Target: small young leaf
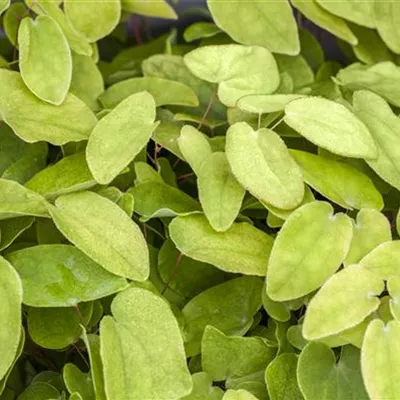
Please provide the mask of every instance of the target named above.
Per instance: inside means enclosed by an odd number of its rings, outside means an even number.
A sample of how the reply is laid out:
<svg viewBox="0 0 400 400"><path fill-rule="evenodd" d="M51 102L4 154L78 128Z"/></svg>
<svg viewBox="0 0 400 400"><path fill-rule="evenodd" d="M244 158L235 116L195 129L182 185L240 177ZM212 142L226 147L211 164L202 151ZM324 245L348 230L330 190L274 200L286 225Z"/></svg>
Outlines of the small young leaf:
<svg viewBox="0 0 400 400"><path fill-rule="evenodd" d="M34 20L25 17L21 22L18 33L19 57L19 65L22 79L31 91L42 100L55 105L59 105L64 102L71 82L72 72L72 61L71 54L67 40L57 22L52 18L48 16L39 16Z"/></svg>
<svg viewBox="0 0 400 400"><path fill-rule="evenodd" d="M191 42L196 40L215 36L222 31L214 24L209 22L196 22L191 25L187 28L185 30L183 35L186 42Z"/></svg>
<svg viewBox="0 0 400 400"><path fill-rule="evenodd" d="M229 45L213 46L201 47L185 55L184 62L193 74L206 81L219 84L218 89L218 96L222 103L233 108L236 104L237 100L245 95L256 94L266 94L271 93L276 90L279 85L279 73L275 60L270 52L266 49L261 47L255 46L248 47L234 44ZM267 69L269 74L264 74Z"/></svg>
<svg viewBox="0 0 400 400"><path fill-rule="evenodd" d="M42 382L38 382L30 385L24 390L18 398L18 400L49 400L56 399L60 398L60 393L55 387L48 383Z"/></svg>
<svg viewBox="0 0 400 400"><path fill-rule="evenodd" d="M241 389L236 390L230 389L228 389L225 393L224 398L223 396L222 400L257 400L257 398L249 392L247 390Z"/></svg>
<svg viewBox="0 0 400 400"><path fill-rule="evenodd" d="M237 123L229 128L227 134L226 153L232 172L241 185L255 197L261 201L282 209L292 209L299 205L304 196L304 185L301 171L290 155L284 142L275 132L263 128L255 132L247 123Z"/></svg>
<svg viewBox="0 0 400 400"><path fill-rule="evenodd" d="M361 363L364 383L371 399L385 399L396 398L400 390L400 381L398 376L398 372L400 368L400 323L397 321L391 321L385 325L383 321L376 319L370 323L366 332L362 348L361 357Z"/></svg>
<svg viewBox="0 0 400 400"><path fill-rule="evenodd" d="M95 396L93 386L90 375L81 371L75 364L69 363L64 366L63 371L63 379L67 388L69 393L78 393L86 400L95 400Z"/></svg>
<svg viewBox="0 0 400 400"><path fill-rule="evenodd" d="M134 280L143 281L147 279L149 272L149 255L145 240L139 228L120 207L111 201L101 196L91 192L79 192L79 193L60 196L55 203L56 207L51 207L49 210L58 229L76 246L104 268L111 273Z"/></svg>
<svg viewBox="0 0 400 400"><path fill-rule="evenodd" d="M166 399L177 400L191 392L192 388L192 380L186 365L186 360L181 333L177 322L167 303L163 299L144 289L130 288L119 294L113 301L111 307L113 317L109 316L104 317L100 325L101 356L104 368L105 388L108 400L122 398L128 400L143 398L151 400Z"/></svg>
<svg viewBox="0 0 400 400"><path fill-rule="evenodd" d="M248 45L258 45L266 47L272 52L293 55L300 53L300 45L295 21L288 0L282 0L275 2L254 2L250 3L242 0L233 2L228 0L208 0L207 3L215 23L236 41Z"/></svg>
<svg viewBox="0 0 400 400"><path fill-rule="evenodd" d="M379 307L380 302L378 297L384 289L384 283L380 278L360 265L354 265L342 270L330 278L322 287L309 303L305 317L303 327L303 336L308 340L316 340L330 336L355 326L361 322L370 314Z"/></svg>
<svg viewBox="0 0 400 400"><path fill-rule="evenodd" d="M292 101L285 106L285 123L298 132L307 139L316 145L326 149L336 154L348 157L373 159L378 156L378 150L370 133L365 125L350 111L345 106L326 99L314 97L308 97Z"/></svg>
<svg viewBox="0 0 400 400"><path fill-rule="evenodd" d="M97 182L101 184L109 184L135 157L147 143L157 125L154 123L155 117L155 105L153 97L148 92L140 92L130 96L122 102L106 116L101 119L97 124L90 135L86 152L87 160L89 168ZM112 136L109 132L113 132Z"/></svg>
<svg viewBox="0 0 400 400"><path fill-rule="evenodd" d="M182 400L222 400L224 393L221 388L212 386L212 379L207 373L203 372L199 372L192 375L193 385L193 389L191 393L187 396L180 399Z"/></svg>
<svg viewBox="0 0 400 400"><path fill-rule="evenodd" d="M310 293L321 286L339 267L348 253L352 237L352 227L350 218L343 214L333 214L333 208L326 202L315 201L299 208L286 220L275 241L268 264L267 283L267 293L273 301L282 301L295 299Z"/></svg>
<svg viewBox="0 0 400 400"><path fill-rule="evenodd" d="M166 0L159 0L156 2L151 2L139 0L122 0L122 8L127 11L133 13L150 17L153 17L169 19L177 19L177 15L173 8L170 6Z"/></svg>
<svg viewBox="0 0 400 400"><path fill-rule="evenodd" d="M206 218L202 215L192 215L183 217L177 217L170 223L169 228L170 236L179 250L187 256L196 260L212 264L224 271L252 275L265 276L270 251L272 247L273 239L268 235L245 222L239 223L234 223L226 232L215 232L209 224Z"/></svg>

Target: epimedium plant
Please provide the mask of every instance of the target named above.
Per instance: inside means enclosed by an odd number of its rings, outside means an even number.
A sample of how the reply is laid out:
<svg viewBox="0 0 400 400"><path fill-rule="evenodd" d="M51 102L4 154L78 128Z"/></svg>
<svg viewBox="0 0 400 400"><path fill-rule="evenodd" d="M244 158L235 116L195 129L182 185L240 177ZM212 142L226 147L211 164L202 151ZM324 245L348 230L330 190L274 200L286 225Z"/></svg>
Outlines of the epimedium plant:
<svg viewBox="0 0 400 400"><path fill-rule="evenodd" d="M143 42L140 16L178 19L174 6L166 1L116 0L93 2L31 0L24 2L0 1L2 32L0 49L0 400L351 400L400 398L400 134L399 6L397 2L308 0L274 1L208 0L208 10L192 9L209 21L192 23L180 36L176 30ZM301 26L303 16L336 37L348 60L345 66L326 58L318 39ZM132 45L125 28L127 21L133 22L136 45Z"/></svg>

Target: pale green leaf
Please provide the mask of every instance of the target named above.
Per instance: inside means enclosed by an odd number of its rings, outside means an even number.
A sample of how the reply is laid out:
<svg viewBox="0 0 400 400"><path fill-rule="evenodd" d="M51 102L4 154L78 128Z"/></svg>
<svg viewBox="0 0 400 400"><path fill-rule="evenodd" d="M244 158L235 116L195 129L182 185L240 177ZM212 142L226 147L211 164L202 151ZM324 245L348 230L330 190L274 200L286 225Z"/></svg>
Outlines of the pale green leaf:
<svg viewBox="0 0 400 400"><path fill-rule="evenodd" d="M31 247L7 254L7 258L12 264L20 276L24 292L23 303L35 307L63 307L74 306L81 302L89 301L104 297L122 290L128 286L126 280L110 273L94 262L78 249L71 245L44 245Z"/></svg>
<svg viewBox="0 0 400 400"><path fill-rule="evenodd" d="M249 2L245 0L232 1L226 0L208 0L207 3L215 23L236 41L248 45L258 45L266 47L272 52L293 55L300 53L300 46L297 29L290 5L287 0L271 1L260 1Z"/></svg>
<svg viewBox="0 0 400 400"><path fill-rule="evenodd" d="M306 18L325 30L337 37L353 45L357 45L357 37L353 33L344 20L335 15L330 13L320 6L316 0L291 0L291 2L295 8L301 12Z"/></svg>
<svg viewBox="0 0 400 400"><path fill-rule="evenodd" d="M291 56L283 55L274 55L280 72L284 73L289 75L293 83L295 91L299 91L300 88L311 85L314 81L314 75L313 71L305 59L302 55Z"/></svg>
<svg viewBox="0 0 400 400"><path fill-rule="evenodd" d="M280 355L269 364L266 370L265 375L268 391L271 400L302 400L303 398L297 383L296 371L298 362L298 356L294 354L286 353Z"/></svg>
<svg viewBox="0 0 400 400"><path fill-rule="evenodd" d="M23 17L27 15L27 6L22 2L18 2L16 3L12 3L6 11L3 17L3 26L4 32L11 44L15 47L17 46L18 36L18 30L20 22ZM8 0L2 0L0 3L4 2L8 3Z"/></svg>
<svg viewBox="0 0 400 400"><path fill-rule="evenodd" d="M7 10L10 5L10 0L1 0L0 3L0 15L6 10Z"/></svg>
<svg viewBox="0 0 400 400"><path fill-rule="evenodd" d="M380 36L389 48L394 52L398 54L400 53L400 32L399 27L400 19L400 12L399 3L393 1L387 2L383 1L375 1L373 6L374 16L376 28Z"/></svg>
<svg viewBox="0 0 400 400"><path fill-rule="evenodd" d="M179 399L192 391L192 380L186 365L186 360L181 333L177 322L167 303L163 299L144 289L130 288L118 295L113 301L111 308L113 317L109 316L104 317L100 325L101 355L104 369L105 387L106 394L108 399L122 398L127 400L146 399L150 400L169 399Z"/></svg>
<svg viewBox="0 0 400 400"><path fill-rule="evenodd" d="M377 318L370 323L366 332L362 348L361 357L361 363L364 382L370 398L375 399L393 399L397 398L400 391L400 382L398 374L400 367L400 323L397 321L391 321L387 324Z"/></svg>
<svg viewBox="0 0 400 400"><path fill-rule="evenodd" d="M154 17L168 19L177 19L178 17L174 9L170 6L166 0L151 1L133 0L122 0L122 8L127 11L137 14L142 15L149 17Z"/></svg>
<svg viewBox="0 0 400 400"><path fill-rule="evenodd" d="M199 372L192 375L193 385L193 389L191 393L184 397L180 400L222 400L224 393L221 388L212 386L212 379L207 373L203 372Z"/></svg>
<svg viewBox="0 0 400 400"><path fill-rule="evenodd" d="M390 107L383 98L369 91L356 91L353 97L354 109L357 116L366 124L374 139L378 149L378 157L373 160L366 160L369 166L383 179L395 188L400 189L400 152L399 148L400 144L400 138L398 134L400 127L400 120L392 111Z"/></svg>
<svg viewBox="0 0 400 400"><path fill-rule="evenodd" d="M211 37L216 35L222 31L214 24L209 22L196 22L191 25L185 29L183 36L184 36L185 41L190 42L200 39Z"/></svg>
<svg viewBox="0 0 400 400"><path fill-rule="evenodd" d="M359 350L351 346L343 346L339 360L337 363L335 353L327 346L321 343L309 343L303 350L299 357L297 375L300 388L306 400L368 400L368 396L365 390L361 374L360 359L360 354Z"/></svg>
<svg viewBox="0 0 400 400"><path fill-rule="evenodd" d="M384 289L384 283L380 278L360 265L354 265L342 270L329 279L312 299L308 306L304 321L303 330L303 336L308 340L314 340L323 338L353 327L360 323L369 315L379 307L380 302L378 297Z"/></svg>
<svg viewBox="0 0 400 400"><path fill-rule="evenodd" d="M231 172L225 153L217 152L210 155L204 160L198 173L198 183L199 199L205 214L211 226L218 232L223 232L230 228L237 217L240 211L245 192Z"/></svg>
<svg viewBox="0 0 400 400"><path fill-rule="evenodd" d="M306 183L325 197L344 208L349 209L373 208L378 210L382 209L384 205L382 196L376 188L370 178L352 165L310 153L297 150L292 150L289 152L301 169Z"/></svg>
<svg viewBox="0 0 400 400"><path fill-rule="evenodd" d="M276 239L268 262L267 283L267 293L273 301L284 301L299 298L319 288L340 267L348 252L352 237L352 227L350 218L341 213L334 215L332 206L327 202L315 201L303 206L291 214L285 222Z"/></svg>
<svg viewBox="0 0 400 400"><path fill-rule="evenodd" d="M261 47L255 46L248 47L234 44L229 45L211 46L200 47L184 56L184 62L193 74L206 81L213 83L218 83L218 96L221 102L230 107L234 107L238 99L246 95L255 94L266 94L274 92L279 85L279 74L277 65L271 53L266 49ZM268 73L264 73L267 69Z"/></svg>
<svg viewBox="0 0 400 400"><path fill-rule="evenodd" d="M338 103L326 99L314 97L308 97L293 101L286 105L284 122L288 125L317 146L324 148L336 154L349 157L373 159L377 157L377 148L372 137L366 126L350 111L344 106Z"/></svg>
<svg viewBox="0 0 400 400"><path fill-rule="evenodd" d="M227 134L226 153L232 172L241 185L255 197L261 201L282 209L292 209L299 205L304 196L304 187L303 178L300 169L290 155L284 142L274 131L263 128L255 132L247 123L237 123L229 128Z"/></svg>
<svg viewBox="0 0 400 400"><path fill-rule="evenodd" d="M203 371L208 372L214 381L223 381L230 377L241 377L259 371L264 370L273 359L276 353L276 349L268 346L265 339L260 337L248 337L228 336L212 326L207 326L204 332L202 340L202 354L201 358Z"/></svg>
<svg viewBox="0 0 400 400"><path fill-rule="evenodd" d="M95 42L111 33L120 21L121 13L121 4L119 0L108 0L99 2L79 0L65 0L63 4L66 16L74 28L85 36L89 42Z"/></svg>
<svg viewBox="0 0 400 400"><path fill-rule="evenodd" d="M270 95L253 95L245 96L238 100L237 107L246 112L260 114L265 113L269 113L279 111L283 111L285 107L289 102L306 96L302 95L292 94L272 94Z"/></svg>
<svg viewBox="0 0 400 400"><path fill-rule="evenodd" d="M197 107L199 104L196 93L191 88L184 84L176 81L153 77L140 77L138 78L131 78L117 83L108 88L104 93L100 95L99 100L105 108L111 109L115 107L121 102L131 95L142 91L146 91L151 94L154 98L156 106L171 105L176 105L190 107Z"/></svg>
<svg viewBox="0 0 400 400"><path fill-rule="evenodd" d="M256 397L252 394L246 390L242 389L234 390L229 388L222 399L223 400L257 400L257 397Z"/></svg>
<svg viewBox="0 0 400 400"><path fill-rule="evenodd" d="M77 392L86 400L95 400L95 395L93 386L90 374L82 372L75 364L69 363L64 365L63 372L63 379L67 388L68 392L72 394Z"/></svg>
<svg viewBox="0 0 400 400"><path fill-rule="evenodd" d="M266 290L264 287L262 294L262 300L263 306L268 315L275 320L282 322L286 322L290 319L291 315L290 309L287 302L276 302L271 299L268 295Z"/></svg>
<svg viewBox="0 0 400 400"><path fill-rule="evenodd" d="M58 229L74 244L91 258L111 273L134 280L143 281L147 279L149 272L149 256L146 243L140 229L120 207L108 199L91 192L79 192L79 193L60 196L55 203L56 207L51 207L49 210Z"/></svg>
<svg viewBox="0 0 400 400"><path fill-rule="evenodd" d="M131 162L147 143L157 125L154 123L155 117L155 103L153 98L148 92L140 92L130 96L123 101L107 115L98 122L90 136L86 150L87 161L89 168L97 182L103 184L108 184Z"/></svg>
<svg viewBox="0 0 400 400"><path fill-rule="evenodd" d="M353 225L353 236L349 252L344 262L344 265L349 265L357 263L365 256L379 245L392 239L390 223L384 215L376 210L372 209L361 209L357 215L356 221Z"/></svg>
<svg viewBox="0 0 400 400"><path fill-rule="evenodd" d="M375 27L375 22L374 18L373 5L375 0L366 0L362 1L356 0L343 0L339 2L334 0L316 0L319 5L332 14L336 15L340 17L366 27L373 28Z"/></svg>
<svg viewBox="0 0 400 400"><path fill-rule="evenodd" d="M135 183L136 185L140 185L140 184L153 182L154 183L164 183L164 181L160 174L151 166L145 162L144 162L139 161L134 163L134 168L136 176Z"/></svg>
<svg viewBox="0 0 400 400"><path fill-rule="evenodd" d="M185 321L185 335L187 344L186 351L188 356L192 356L200 353L200 345L204 330L209 325L211 325L227 335L244 335L250 328L253 322L253 317L261 306L261 293L263 285L262 280L253 276L243 276L215 286L204 291L189 301L182 310Z"/></svg>
<svg viewBox="0 0 400 400"><path fill-rule="evenodd" d="M245 222L239 223L234 223L226 232L215 232L209 224L206 218L202 215L191 215L183 217L177 217L170 223L169 228L170 236L179 250L187 256L196 260L212 264L224 271L252 275L264 276L266 272L269 255L274 240L268 235Z"/></svg>
<svg viewBox="0 0 400 400"><path fill-rule="evenodd" d="M72 61L71 54L67 40L57 22L52 17L40 15L34 21L30 18L25 18L21 21L18 32L19 58L19 65L22 79L31 91L42 100L55 105L59 105L64 102L71 82L72 72Z"/></svg>
<svg viewBox="0 0 400 400"><path fill-rule="evenodd" d="M96 117L88 107L80 100L72 94L68 94L64 103L59 106L55 106L44 102L40 100L33 94L29 90L25 85L19 73L0 69L0 85L3 95L0 99L0 118L6 122L20 138L29 143L40 141L46 141L55 145L61 145L70 142L87 140L89 135L97 121Z"/></svg>

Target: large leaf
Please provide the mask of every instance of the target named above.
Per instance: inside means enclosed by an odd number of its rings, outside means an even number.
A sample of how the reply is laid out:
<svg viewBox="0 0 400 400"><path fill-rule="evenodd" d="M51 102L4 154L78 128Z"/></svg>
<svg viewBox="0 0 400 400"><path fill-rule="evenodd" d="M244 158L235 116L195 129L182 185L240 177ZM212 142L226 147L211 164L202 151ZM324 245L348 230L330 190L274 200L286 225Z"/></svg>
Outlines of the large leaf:
<svg viewBox="0 0 400 400"><path fill-rule="evenodd" d="M307 139L316 145L326 149L336 154L349 157L373 159L377 157L377 149L373 139L366 126L350 111L343 105L330 100L316 97L308 97L292 101L285 106L285 123L298 132Z"/></svg>
<svg viewBox="0 0 400 400"><path fill-rule="evenodd" d="M69 0L64 1L64 9L68 19L76 30L84 35L90 42L94 42L106 36L111 33L120 21L121 13L121 3L117 0L110 0L99 2Z"/></svg>
<svg viewBox="0 0 400 400"><path fill-rule="evenodd" d="M381 2L375 1L373 5L374 15L375 20L376 28L380 36L389 48L394 52L398 54L400 53L400 40L399 21L400 14L399 3L395 2Z"/></svg>
<svg viewBox="0 0 400 400"><path fill-rule="evenodd" d="M0 112L1 118L12 128L15 133L25 141L30 143L41 141L46 141L55 145L61 145L70 142L87 140L97 120L91 110L80 100L72 94L68 94L64 102L59 106L55 106L44 102L40 100L33 94L29 90L25 85L19 73L0 69L0 85L3 95L0 99Z"/></svg>
<svg viewBox="0 0 400 400"><path fill-rule="evenodd" d="M119 82L107 89L104 93L100 95L99 99L103 106L106 108L112 109L125 99L131 95L143 91L148 91L154 98L156 106L171 105L176 105L192 107L196 107L199 105L197 97L194 91L189 87L182 83L170 80L154 77L142 77L138 78L132 78Z"/></svg>
<svg viewBox="0 0 400 400"><path fill-rule="evenodd" d="M221 152L216 152L207 157L199 170L198 181L199 199L205 214L209 222L213 229L219 232L225 231L230 228L240 211L245 192L231 172L225 153Z"/></svg>
<svg viewBox="0 0 400 400"><path fill-rule="evenodd" d="M361 374L360 359L360 354L359 350L351 346L346 346L342 348L341 355L337 363L335 354L327 345L320 343L309 343L303 350L299 358L297 373L300 388L306 400L368 400L368 396L365 390Z"/></svg>
<svg viewBox="0 0 400 400"><path fill-rule="evenodd" d="M126 280L110 273L94 262L78 249L68 245L41 245L19 250L6 256L21 277L24 293L23 300L24 304L35 307L61 307L74 306L81 302L91 301L117 292L127 287Z"/></svg>
<svg viewBox="0 0 400 400"><path fill-rule="evenodd" d="M118 295L113 301L111 307L113 317L109 316L104 317L100 325L101 356L104 368L105 389L108 400L122 398L127 400L146 399L152 400L167 399L179 399L192 391L192 380L186 365L186 360L181 333L177 322L167 303L163 299L144 289L130 288Z"/></svg>
<svg viewBox="0 0 400 400"><path fill-rule="evenodd" d="M356 221L353 225L353 236L349 252L344 263L345 265L349 265L357 263L365 256L379 245L392 239L391 228L388 219L381 213L372 209L361 209L357 215Z"/></svg>
<svg viewBox="0 0 400 400"><path fill-rule="evenodd" d="M383 208L383 201L382 196L376 188L370 178L353 166L343 162L306 152L298 150L291 150L290 153L302 170L305 182L325 197L344 208L349 209L373 208L379 210Z"/></svg>
<svg viewBox="0 0 400 400"><path fill-rule="evenodd" d="M169 228L170 236L179 250L187 256L196 260L208 263L228 272L241 273L247 275L255 275L264 276L266 272L269 254L272 247L273 239L268 235L245 222L239 223L234 223L226 232L217 232L213 230L204 216L200 215L189 215L191 216L177 217L170 223Z"/></svg>
<svg viewBox="0 0 400 400"><path fill-rule="evenodd" d="M338 269L348 253L352 237L352 227L350 218L341 213L334 215L331 205L325 202L315 201L303 206L291 214L285 222L276 239L269 259L267 277L267 293L272 300L281 301L295 299L305 295L320 287Z"/></svg>
<svg viewBox="0 0 400 400"><path fill-rule="evenodd" d="M185 63L192 73L198 77L206 81L219 84L218 89L218 96L222 103L228 106L234 107L238 99L246 95L255 94L264 94L271 93L276 90L279 84L279 72L275 61L272 55L267 49L256 46L249 47L234 44L230 45L210 46L201 47L185 55L184 59ZM268 73L264 73L267 69Z"/></svg>
<svg viewBox="0 0 400 400"><path fill-rule="evenodd" d="M399 369L400 371L400 323L397 321L391 321L385 325L383 321L376 319L370 323L366 332L362 348L361 357L361 363L364 382L370 398L375 399L389 399L398 397L400 390Z"/></svg>
<svg viewBox="0 0 400 400"><path fill-rule="evenodd" d="M188 302L182 310L185 321L185 334L187 345L186 349L188 357L200 353L200 346L203 333L207 325L211 325L227 335L244 335L250 328L253 322L253 317L261 306L261 294L263 283L261 279L254 277L245 277L236 278L206 290Z"/></svg>
<svg viewBox="0 0 400 400"><path fill-rule="evenodd" d="M357 115L368 127L374 139L378 149L378 157L373 160L366 160L369 166L383 179L400 191L400 152L399 148L400 144L400 138L398 134L400 127L400 120L392 111L390 107L383 98L369 91L356 91L353 97L354 110Z"/></svg>
<svg viewBox="0 0 400 400"><path fill-rule="evenodd" d="M267 129L262 129L255 131L247 124L242 121L231 126L227 131L226 153L232 172L241 185L245 188L255 197L261 201L282 209L292 209L299 205L304 196L304 185L301 171L290 155L284 141L274 132Z"/></svg>
<svg viewBox="0 0 400 400"><path fill-rule="evenodd" d="M142 281L147 279L149 272L149 256L146 243L140 229L120 207L111 201L97 194L90 192L79 192L79 193L60 196L55 203L56 207L51 207L49 210L58 229L74 244L91 258L111 273L134 280Z"/></svg>
<svg viewBox="0 0 400 400"><path fill-rule="evenodd" d="M21 314L22 292L22 285L18 275L11 265L4 258L0 257L0 299L2 306L0 309L0 318L2 322L2 326L0 330L0 351L2 356L0 362L0 380L5 375L13 362L17 352L21 334Z"/></svg>
<svg viewBox="0 0 400 400"><path fill-rule="evenodd" d="M155 117L155 105L153 97L148 92L140 92L130 96L122 102L112 111L98 122L90 136L86 152L89 168L97 182L103 184L108 184L131 162L147 143L157 125L154 123Z"/></svg>
<svg viewBox="0 0 400 400"><path fill-rule="evenodd" d="M249 2L245 0L239 0L234 2L227 0L208 0L207 2L215 23L223 30L229 34L235 41L248 45L258 45L266 47L272 52L293 55L300 53L300 45L295 21L288 1L284 0L263 2Z"/></svg>
<svg viewBox="0 0 400 400"><path fill-rule="evenodd" d="M309 303L305 317L303 327L303 336L308 340L315 340L327 337L353 327L360 323L369 315L379 307L380 302L378 297L384 289L384 283L380 278L360 265L353 265L342 270L330 278L322 287Z"/></svg>
<svg viewBox="0 0 400 400"><path fill-rule="evenodd" d="M21 76L25 83L32 92L41 99L55 105L60 105L65 99L71 82L72 72L72 61L71 54L67 40L57 22L52 18L48 16L39 16L34 20L25 17L21 22L18 33L19 57L19 64Z"/></svg>

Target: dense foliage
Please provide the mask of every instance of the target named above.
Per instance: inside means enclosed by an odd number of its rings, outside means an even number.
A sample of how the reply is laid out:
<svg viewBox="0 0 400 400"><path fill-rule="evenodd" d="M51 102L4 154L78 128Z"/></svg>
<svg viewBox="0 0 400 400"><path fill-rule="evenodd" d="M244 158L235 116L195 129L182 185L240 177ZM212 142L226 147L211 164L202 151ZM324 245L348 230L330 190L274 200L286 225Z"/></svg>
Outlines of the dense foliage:
<svg viewBox="0 0 400 400"><path fill-rule="evenodd" d="M331 400L400 400L400 217L400 117L400 2L334 0L208 0L208 9L192 9L190 14L203 21L152 39L144 16L177 19L173 4L165 1L123 0L92 1L0 0L2 32L0 47L0 400ZM320 27L320 36L334 35L347 60L345 65L326 59L319 39L304 28L304 17Z"/></svg>

